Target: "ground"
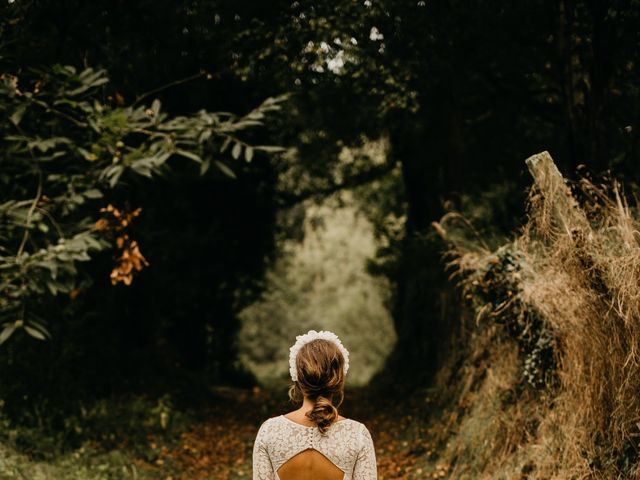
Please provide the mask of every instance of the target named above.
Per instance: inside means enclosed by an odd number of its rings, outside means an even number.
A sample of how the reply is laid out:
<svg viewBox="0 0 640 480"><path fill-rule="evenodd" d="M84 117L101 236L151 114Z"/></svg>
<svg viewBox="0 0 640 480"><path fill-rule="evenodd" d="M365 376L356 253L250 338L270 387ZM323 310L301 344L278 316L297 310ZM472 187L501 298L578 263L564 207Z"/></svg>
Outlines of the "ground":
<svg viewBox="0 0 640 480"><path fill-rule="evenodd" d="M217 389L217 398L206 412L206 420L197 424L181 435L180 440L175 447L164 451L164 456L180 467L181 472L175 479L209 480L237 480L251 478L251 457L253 441L261 421L267 418L290 410L293 406L282 400L286 394L271 393L257 389L245 391ZM427 396L416 393L409 399L399 402L395 399L382 398L377 393L375 401L368 397L369 391L355 391L345 402L342 412L346 416L364 422L371 432L376 448L380 479L393 479L410 478L416 475L423 479L423 470L415 465L418 459L423 460L430 450L429 433L425 419L411 415L416 402L426 403ZM159 474L162 470L162 465L141 464L140 468L157 468ZM443 476L446 470L440 469L436 474L436 478ZM164 462L160 457L156 462Z"/></svg>
<svg viewBox="0 0 640 480"><path fill-rule="evenodd" d="M93 432L86 432L82 446L55 453L46 453L43 446L26 451L10 446L10 442L0 443L0 479L63 480L159 479L164 480L236 480L251 479L251 461L253 442L261 422L270 417L285 413L295 407L286 400L286 389L271 392L260 389L239 389L220 387L212 389L212 397L188 414L179 414L177 410L163 418L163 408L147 408L140 400L112 402L101 409L110 410L104 421ZM428 390L422 390L401 396L367 390L348 391L340 414L362 422L370 429L376 449L380 480L390 479L445 478L448 469L435 461L440 446L434 439L443 437L434 433L434 427L429 425L429 418L433 418ZM158 423L166 422L162 428L149 422L149 418L160 418ZM140 415L146 408L148 416Z"/></svg>

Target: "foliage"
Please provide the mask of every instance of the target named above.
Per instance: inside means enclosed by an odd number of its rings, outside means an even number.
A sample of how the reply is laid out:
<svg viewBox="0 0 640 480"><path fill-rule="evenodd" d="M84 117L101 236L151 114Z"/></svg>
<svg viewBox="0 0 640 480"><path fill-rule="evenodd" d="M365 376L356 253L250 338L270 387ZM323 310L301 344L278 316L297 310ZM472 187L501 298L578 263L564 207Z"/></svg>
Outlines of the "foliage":
<svg viewBox="0 0 640 480"><path fill-rule="evenodd" d="M3 76L2 136L0 186L0 255L13 265L1 274L0 288L12 290L5 336L16 327L42 337L49 331L61 342L29 343L19 332L0 351L2 393L11 416L35 425L52 403L151 386L130 380L137 375L155 386L181 378L186 391L202 387L184 372L204 368L209 381L242 381L235 363L239 312L254 302L264 284L267 296L280 286L260 283L278 237L277 214L306 200L357 187L382 245L377 270L387 275L394 290L392 310L399 342L390 370L394 380L402 376L427 379L456 324L457 297L447 292L431 223L447 211L451 197L472 208L487 185L516 184L506 192L485 198L499 207L475 211L486 225L508 231L524 212L519 191L525 184L520 160L534 150L551 149L568 175L581 163L596 172L612 167L628 180L638 175L639 1L602 2L537 0L499 5L485 0L323 2L227 0L113 2L66 0L15 1L0 5L0 65L20 79ZM592 454L593 445L561 424L546 423L550 430L565 430L565 437L538 450L566 452L557 463L565 466L578 456L564 446L579 443L596 469L612 460L624 474L633 462L634 409L634 370L618 369L626 341L616 317L598 304L587 318L594 335L571 335L583 331L584 324L564 322L565 329L549 328L548 318L569 319L568 315L543 312L552 294L532 308L529 269L510 248L484 258L469 277L488 284L468 285L472 297L497 315L485 318L486 336L465 346L479 355L461 359L461 403L451 416L471 420L460 428L469 449L451 450L449 459L498 462L538 431L535 395L547 393L541 384L551 369L560 373L559 384L597 407L574 410L600 427L599 453ZM530 265L542 280L565 278L545 269L551 265L584 281L607 302L620 277L633 284L631 255L616 264L607 245L627 248L599 227L578 256L555 249L559 236L542 250L577 262L596 279L558 262ZM269 118L258 132L231 132L242 144L231 142L221 156L226 113L216 114L219 123L201 144L198 131L208 120L197 112L247 111L261 99L281 91L295 91L284 116ZM105 66L114 80L71 95L84 71L50 70L51 64ZM266 131L293 148L275 162L250 162ZM384 161L363 152L344 165L339 157L345 146L362 146L376 137L389 142ZM608 383L582 382L583 373L576 365L591 365ZM576 353L549 364L549 334L561 339L550 347ZM505 241L473 223L491 252ZM604 405L617 401L606 393L620 386L622 403L612 416ZM598 330L597 314L613 323L612 331ZM567 299L580 298L558 281L557 290ZM618 344L615 349L596 348L590 338ZM465 232L463 250L478 240L476 232ZM522 299L500 311L510 291ZM511 476L529 475L531 466L519 464ZM149 262L154 275L132 275ZM104 81L98 69L85 73L94 82ZM50 260L57 265L56 272L35 265ZM561 375L572 358L576 375ZM229 183L225 165L239 178ZM166 143L167 134L185 144ZM156 95L163 101L143 108ZM493 347L494 333L503 343ZM525 379L536 388L521 388Z"/></svg>
<svg viewBox="0 0 640 480"><path fill-rule="evenodd" d="M451 265L474 312L475 321L462 362L457 398L459 413L463 414L458 434L447 456L467 459L457 470L476 476L493 476L508 469L530 473L529 478L561 478L574 477L629 478L637 474L639 462L636 440L640 407L636 394L640 380L637 342L640 325L638 306L639 251L637 205L629 204L615 180L596 185L585 176L575 188L579 195L574 196L547 154L539 154L526 161L536 181L530 195L530 219L518 238L491 253L481 246L457 241L459 236L454 224L446 218L438 225L439 231L452 245ZM499 358L517 345L518 371L513 359L505 363ZM477 451L478 438L485 438L492 430L489 450ZM531 388L521 388L526 381ZM552 455L540 455L541 450Z"/></svg>
<svg viewBox="0 0 640 480"><path fill-rule="evenodd" d="M509 246L504 246L491 253L484 251L482 257L477 259L475 266L465 265L460 270L454 271L453 275L462 287L462 295L475 313L477 323L494 322L499 325L515 340L522 358L521 365L521 376L532 388L547 388L557 380L554 376L556 367L554 353L556 346L555 337L537 310L522 301L523 290L522 283L527 277L525 257L518 251ZM452 265L458 265L457 261L453 260Z"/></svg>
<svg viewBox="0 0 640 480"><path fill-rule="evenodd" d="M202 110L190 116L170 116L162 111L158 99L149 108L137 102L130 106L119 105L120 101L101 101L108 78L105 71L89 68L79 71L72 67L55 66L50 69L36 70L18 77L4 74L0 80L0 114L2 118L2 164L0 210L0 238L2 242L0 262L0 321L2 325L0 345L19 328L36 338L45 339L49 334L42 315L36 307L43 295L70 294L73 298L88 279L79 272L77 263L89 260L92 253L113 245L123 252L111 278L131 283L131 266L122 259L134 258L138 270L144 260L135 241L131 241L127 234L105 235L118 229L99 219L100 205L117 188L126 189L135 176L153 177L170 175L167 160L182 158L198 164L201 176L214 167L213 174L234 178L241 155L247 163L252 161L255 152L272 152L280 150L272 146L250 145L239 136L249 128L262 126L266 115L279 109L279 105L286 97L270 98L242 118L229 113L213 113ZM119 229L124 231L137 212L121 219ZM123 215L110 204L105 210L117 217ZM220 157L229 149L232 161Z"/></svg>
<svg viewBox="0 0 640 480"><path fill-rule="evenodd" d="M169 395L154 399L135 396L117 399L103 399L93 403L82 405L76 414L66 418L63 427L56 432L44 431L40 428L30 428L5 420L2 431L0 470L1 478L56 478L68 480L77 479L137 479L156 478L152 465L165 463L167 451L176 445L176 438L190 427L193 421L190 414L175 407ZM178 469L168 461L162 470L168 474L178 474Z"/></svg>
<svg viewBox="0 0 640 480"><path fill-rule="evenodd" d="M389 168L399 163L402 175L401 199L406 202L405 240L397 243L394 257L384 268L395 286L394 317L400 340L398 348L407 363L419 362L429 366L435 365L439 339L448 334L441 301L438 243L429 240L430 224L445 212L448 199L484 190L487 185L518 179L516 189L523 184L519 159L533 151L550 148L568 172L584 162L596 171L618 164L631 179L637 167L637 138L625 127L637 114L636 88L632 79L638 68L637 14L631 1L606 8L586 2L571 4L541 1L503 5L498 9L491 2L410 2L382 0L362 2L295 2L283 8L249 9L238 23L246 28L228 42L237 54L233 69L241 79L275 79L297 92L293 117L299 149L296 166L308 172L309 190L321 192L357 182L361 175L376 172L371 159L337 181L333 178L341 145L357 144L363 132L371 138L386 134L390 141ZM508 231L522 214L521 193L509 198L504 231ZM615 61L605 52L616 51Z"/></svg>
<svg viewBox="0 0 640 480"><path fill-rule="evenodd" d="M295 339L293 332L304 332L310 329L336 331L349 350L353 366L349 372L348 385L361 386L367 384L374 374L383 368L386 358L393 348L396 338L389 310L390 286L384 277L373 276L366 270L367 262L375 253L376 247L372 225L359 210L358 202L350 192L342 192L319 205L304 202L293 215L301 217L299 239L292 239L282 243L282 253L265 275L266 288L261 298L238 313L244 325L239 333L240 359L254 374L261 384L272 387L288 381L288 350Z"/></svg>
<svg viewBox="0 0 640 480"><path fill-rule="evenodd" d="M613 166L632 179L638 172L638 135L634 124L638 110L638 0L627 0L612 5L581 1L576 3L545 0L512 3L495 8L494 2L369 0L362 2L272 2L209 0L186 3L144 0L131 5L71 0L45 0L38 2L15 2L4 5L2 31L8 48L3 60L15 64L86 63L109 66L122 98L135 99L159 85L204 73L193 83L163 93L163 106L184 113L206 107L236 111L276 91L295 91L286 116L267 125L280 144L293 145L295 154L259 173L264 184L270 185L274 171L285 176L293 163L297 172L295 189L275 192L269 199L278 207L378 180L398 166L402 187L388 190L399 197L390 204L406 204L405 242L399 242L386 270L397 289L395 314L396 326L409 343L437 329L439 291L413 292L413 284L440 284L437 245L418 240L446 210L447 199L506 180L523 186L521 159L533 151L550 149L567 172L584 163L596 171ZM389 138L390 153L384 166L365 156L344 171L336 168L342 147L363 144L363 138ZM511 202L506 218L522 215L522 203ZM410 267L417 262L430 271L420 275ZM426 352L423 345L407 352ZM412 261L417 251L424 262ZM417 361L432 362L428 354Z"/></svg>

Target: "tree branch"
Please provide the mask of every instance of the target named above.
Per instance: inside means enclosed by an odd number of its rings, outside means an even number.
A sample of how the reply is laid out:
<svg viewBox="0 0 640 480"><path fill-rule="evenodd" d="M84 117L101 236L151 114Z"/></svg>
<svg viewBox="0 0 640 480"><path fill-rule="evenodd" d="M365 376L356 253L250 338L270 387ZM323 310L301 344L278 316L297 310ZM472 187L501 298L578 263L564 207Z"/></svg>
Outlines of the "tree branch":
<svg viewBox="0 0 640 480"><path fill-rule="evenodd" d="M340 182L325 187L314 189L310 189L299 194L281 193L278 197L277 202L280 207L285 208L289 208L310 198L321 196L327 196L342 190L354 188L364 185L383 177L390 173L397 165L397 161L392 161L382 165L376 166L352 176Z"/></svg>
<svg viewBox="0 0 640 480"><path fill-rule="evenodd" d="M30 98L29 100L34 104L43 108L47 111L55 114L71 122L77 126L83 128L90 127L87 123L81 121L66 113L51 106L45 102L41 100Z"/></svg>
<svg viewBox="0 0 640 480"><path fill-rule="evenodd" d="M207 72L202 71L198 73L181 79L179 79L174 81L156 88L144 93L137 97L131 106L135 106L140 103L143 99L167 89L202 77L208 75Z"/></svg>
<svg viewBox="0 0 640 480"><path fill-rule="evenodd" d="M22 254L26 245L29 235L29 229L31 224L31 220L36 207L39 202L42 195L43 183L42 177L42 173L39 171L38 178L38 186L36 195L34 199L28 212L25 225L25 229L22 240L17 253L16 257L20 257Z"/></svg>

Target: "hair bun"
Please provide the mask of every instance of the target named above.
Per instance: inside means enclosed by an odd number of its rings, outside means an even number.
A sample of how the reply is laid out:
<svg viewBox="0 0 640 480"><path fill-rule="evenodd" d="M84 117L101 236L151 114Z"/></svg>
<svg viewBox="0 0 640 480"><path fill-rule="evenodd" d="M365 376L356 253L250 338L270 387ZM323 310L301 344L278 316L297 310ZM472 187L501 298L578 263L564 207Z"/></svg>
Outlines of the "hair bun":
<svg viewBox="0 0 640 480"><path fill-rule="evenodd" d="M318 396L312 410L306 413L306 416L315 423L317 424L319 431L323 434L325 434L329 427L337 420L338 412L336 408L329 399L323 396Z"/></svg>

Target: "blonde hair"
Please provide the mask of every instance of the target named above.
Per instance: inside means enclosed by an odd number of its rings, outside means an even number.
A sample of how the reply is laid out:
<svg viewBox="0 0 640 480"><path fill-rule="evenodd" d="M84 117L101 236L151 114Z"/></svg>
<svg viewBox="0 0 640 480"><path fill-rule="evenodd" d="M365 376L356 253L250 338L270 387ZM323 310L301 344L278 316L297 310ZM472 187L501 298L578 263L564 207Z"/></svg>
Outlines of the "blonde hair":
<svg viewBox="0 0 640 480"><path fill-rule="evenodd" d="M322 339L316 339L306 344L301 348L296 357L297 380L289 387L289 396L292 401L300 401L302 395L315 402L313 409L306 413L306 417L315 423L322 434L326 433L327 429L338 419L338 408L342 403L344 396L344 366L345 360L341 352L333 342Z"/></svg>

